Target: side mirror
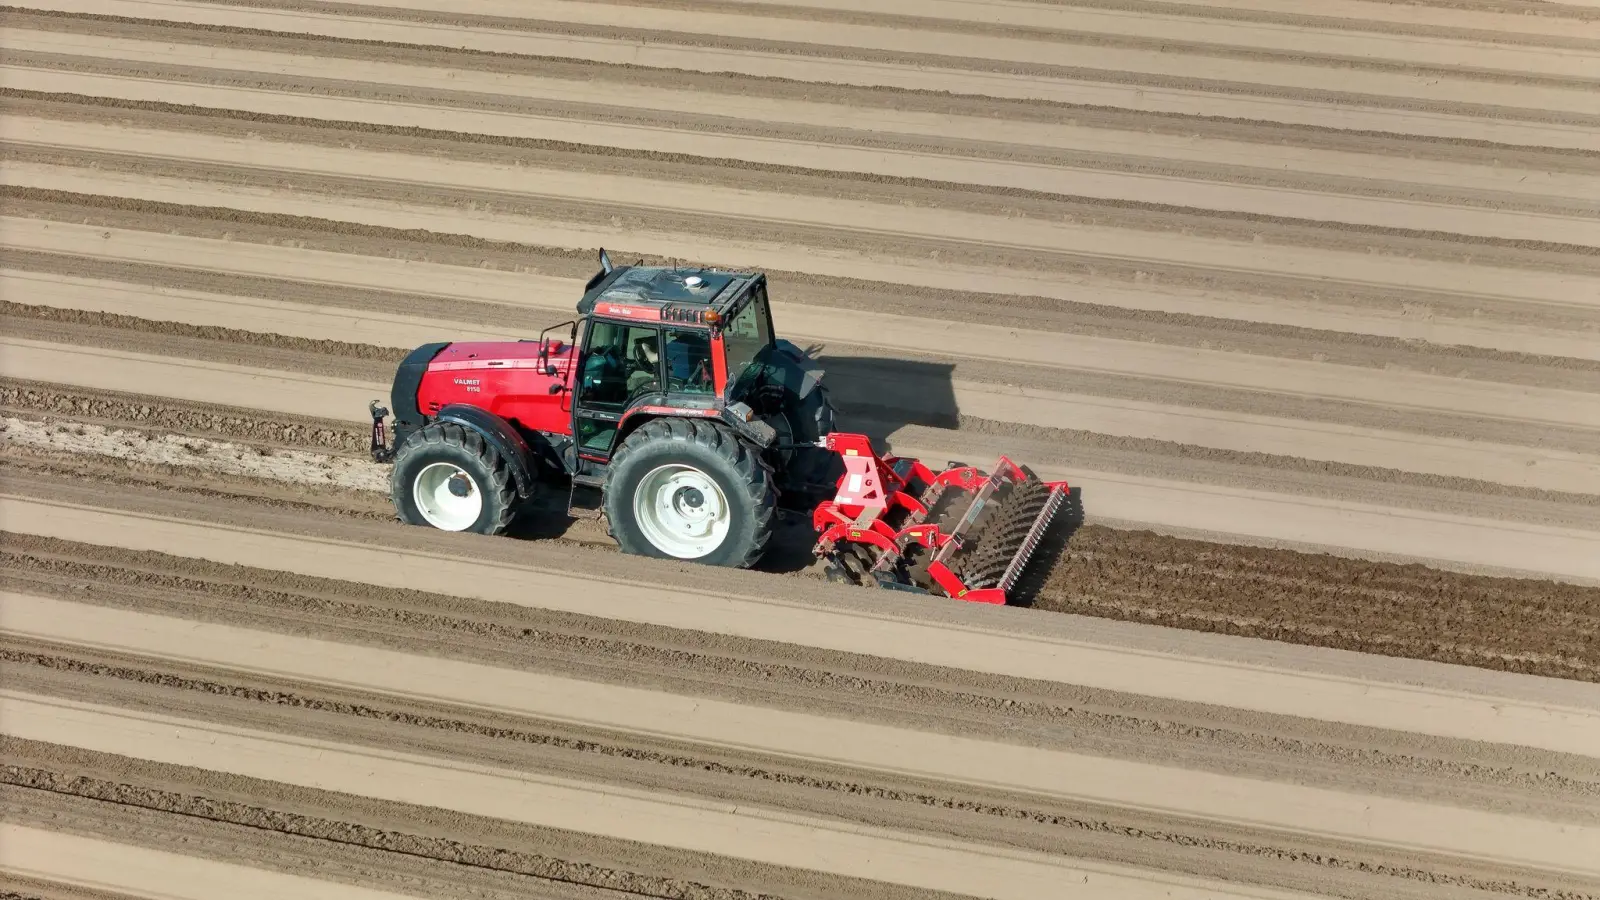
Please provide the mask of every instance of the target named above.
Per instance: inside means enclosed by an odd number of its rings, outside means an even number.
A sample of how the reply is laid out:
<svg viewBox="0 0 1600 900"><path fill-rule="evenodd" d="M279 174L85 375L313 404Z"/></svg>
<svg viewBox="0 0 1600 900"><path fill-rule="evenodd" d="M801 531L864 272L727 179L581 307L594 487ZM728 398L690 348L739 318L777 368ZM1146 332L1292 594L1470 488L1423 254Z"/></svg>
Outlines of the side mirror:
<svg viewBox="0 0 1600 900"><path fill-rule="evenodd" d="M550 386L548 393L552 395L560 393L566 390L566 385L559 383L555 383Z"/></svg>
<svg viewBox="0 0 1600 900"><path fill-rule="evenodd" d="M558 369L552 364L546 366L543 374L550 376L556 376L558 373Z"/></svg>
<svg viewBox="0 0 1600 900"><path fill-rule="evenodd" d="M612 271L613 267L607 253L602 246L599 251L598 257L600 266L603 273L608 273Z"/></svg>

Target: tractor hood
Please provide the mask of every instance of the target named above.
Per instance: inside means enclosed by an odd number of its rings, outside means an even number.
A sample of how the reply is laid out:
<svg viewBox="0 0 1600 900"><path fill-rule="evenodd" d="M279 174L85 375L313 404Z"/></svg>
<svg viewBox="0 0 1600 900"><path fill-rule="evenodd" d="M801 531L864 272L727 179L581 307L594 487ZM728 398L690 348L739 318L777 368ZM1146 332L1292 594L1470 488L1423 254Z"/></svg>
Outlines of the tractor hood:
<svg viewBox="0 0 1600 900"><path fill-rule="evenodd" d="M455 342L448 345L432 359L429 369L451 369L501 366L520 368L532 366L541 358L542 342L536 340L512 341ZM550 363L562 369L571 358L572 346L560 340L552 338L548 340L549 348L547 357Z"/></svg>

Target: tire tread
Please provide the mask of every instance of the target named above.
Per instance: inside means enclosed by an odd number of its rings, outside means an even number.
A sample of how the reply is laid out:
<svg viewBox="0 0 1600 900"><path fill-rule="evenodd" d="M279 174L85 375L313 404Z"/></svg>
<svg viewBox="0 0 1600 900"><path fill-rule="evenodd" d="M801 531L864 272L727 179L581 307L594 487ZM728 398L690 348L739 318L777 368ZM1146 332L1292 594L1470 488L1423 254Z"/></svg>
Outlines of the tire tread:
<svg viewBox="0 0 1600 900"><path fill-rule="evenodd" d="M483 486L486 504L494 513L493 519L479 533L495 535L503 534L515 518L517 499L511 469L495 450L475 431L452 422L435 422L426 426L402 446L393 460L393 472L397 475L409 461L417 455L437 452L445 448L453 448L480 461L490 476L489 483ZM411 489L410 483L402 483L398 477L391 477L391 501L397 510L401 509L403 500Z"/></svg>
<svg viewBox="0 0 1600 900"><path fill-rule="evenodd" d="M669 417L650 421L628 436L611 459L609 469L615 473L632 456L646 446L663 441L694 443L711 451L729 463L740 478L735 488L744 492L753 518L755 536L728 565L738 568L749 568L762 556L771 540L777 505L773 486L774 474L769 463L724 425L701 419ZM608 497L608 514L613 501Z"/></svg>

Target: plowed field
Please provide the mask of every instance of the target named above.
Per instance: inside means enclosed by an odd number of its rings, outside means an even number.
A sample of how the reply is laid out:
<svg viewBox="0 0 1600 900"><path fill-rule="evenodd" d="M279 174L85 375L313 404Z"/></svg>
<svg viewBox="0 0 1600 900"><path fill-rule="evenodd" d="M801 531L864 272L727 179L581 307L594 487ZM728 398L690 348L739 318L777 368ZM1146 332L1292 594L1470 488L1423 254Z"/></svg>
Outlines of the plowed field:
<svg viewBox="0 0 1600 900"><path fill-rule="evenodd" d="M0 11L0 460L0 896L35 898L1020 898L1600 898L1600 10L1533 0L1034 0L479 0L28 0ZM665 564L617 553L601 526L551 511L508 538L447 534L395 523L385 468L367 461L368 415L408 348L431 340L523 338L569 318L600 245L617 259L766 270L780 333L819 352L846 422L900 454L986 465L1003 453L1076 486L1070 514L1013 609L830 586L806 567L809 526L795 521L759 572Z"/></svg>

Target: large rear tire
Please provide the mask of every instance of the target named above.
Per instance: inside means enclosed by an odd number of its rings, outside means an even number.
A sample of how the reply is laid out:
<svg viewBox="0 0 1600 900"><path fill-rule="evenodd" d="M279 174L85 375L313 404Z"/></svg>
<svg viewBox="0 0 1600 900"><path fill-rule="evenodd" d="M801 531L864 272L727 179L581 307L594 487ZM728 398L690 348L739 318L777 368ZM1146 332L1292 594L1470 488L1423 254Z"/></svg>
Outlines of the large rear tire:
<svg viewBox="0 0 1600 900"><path fill-rule="evenodd" d="M406 440L394 458L391 474L391 498L400 520L406 524L432 527L447 531L466 531L484 534L501 534L513 522L517 499L510 469L496 451L477 432L454 423L432 423Z"/></svg>
<svg viewBox="0 0 1600 900"><path fill-rule="evenodd" d="M748 568L760 559L772 535L777 496L771 471L757 451L724 426L702 420L665 417L648 423L626 438L609 465L605 493L605 509L611 532L623 552L657 558L676 559L717 566Z"/></svg>
<svg viewBox="0 0 1600 900"><path fill-rule="evenodd" d="M845 470L839 455L824 448L803 446L790 450L780 485L784 506L809 511L819 503L835 497L835 486ZM826 386L820 385L804 397L785 387L779 412L785 421L788 434L782 435L783 439L799 443L815 443L836 430L837 416Z"/></svg>

